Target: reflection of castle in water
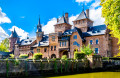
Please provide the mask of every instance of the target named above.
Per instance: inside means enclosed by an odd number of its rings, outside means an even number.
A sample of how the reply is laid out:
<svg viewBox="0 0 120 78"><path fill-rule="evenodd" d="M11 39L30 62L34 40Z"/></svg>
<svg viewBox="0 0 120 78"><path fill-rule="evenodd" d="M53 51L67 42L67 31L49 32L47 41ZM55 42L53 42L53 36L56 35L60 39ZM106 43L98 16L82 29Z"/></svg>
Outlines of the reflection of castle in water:
<svg viewBox="0 0 120 78"><path fill-rule="evenodd" d="M45 35L43 31L42 32L42 27L40 23L40 17L37 27L36 38L30 38L24 39L20 41L20 40L15 30L13 31L10 38L9 37L10 45L10 51L14 51L15 56L17 57L21 54L28 54L32 55L34 53L40 52L43 54L43 58L50 57L55 57L59 58L63 55L67 55L69 58L73 58L74 54L74 50L77 48L79 52L82 45L86 45L90 44L92 48L93 46L95 49L94 53L99 54L99 55L107 57L108 56L112 56L116 54L117 54L118 50L117 41L115 38L110 37L108 28L107 30L106 27L106 25L103 25L93 26L93 21L89 19L89 10L86 10L86 12L82 11L78 17L73 21L74 27L75 28L71 29L72 25L69 24L69 20L68 13L65 13L65 17L64 15L59 19L57 19L57 24L53 25L55 26L55 33L50 33L49 35Z"/></svg>

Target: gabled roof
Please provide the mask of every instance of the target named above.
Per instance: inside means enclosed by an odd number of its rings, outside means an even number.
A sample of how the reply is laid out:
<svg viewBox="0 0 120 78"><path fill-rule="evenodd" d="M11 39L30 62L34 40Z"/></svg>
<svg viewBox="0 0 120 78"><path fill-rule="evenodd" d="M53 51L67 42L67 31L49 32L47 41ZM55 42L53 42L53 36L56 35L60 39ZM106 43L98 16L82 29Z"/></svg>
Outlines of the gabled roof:
<svg viewBox="0 0 120 78"><path fill-rule="evenodd" d="M45 46L49 46L49 39L48 35L43 35L42 40L38 42L40 43L36 44L33 46L31 47L36 47Z"/></svg>
<svg viewBox="0 0 120 78"><path fill-rule="evenodd" d="M68 23L63 15L58 22L57 24Z"/></svg>
<svg viewBox="0 0 120 78"><path fill-rule="evenodd" d="M31 38L29 39L24 39L20 41L20 45L29 45L37 39L35 38Z"/></svg>
<svg viewBox="0 0 120 78"><path fill-rule="evenodd" d="M98 25L96 26L88 27L88 31L83 33L85 37L86 36L91 36L100 35L104 35L106 30L106 25Z"/></svg>
<svg viewBox="0 0 120 78"><path fill-rule="evenodd" d="M76 17L78 18L73 21L75 21L88 18L86 15L86 14L83 10L78 17Z"/></svg>
<svg viewBox="0 0 120 78"><path fill-rule="evenodd" d="M19 37L15 30L15 27L13 32L12 30L12 33L10 37L18 38Z"/></svg>

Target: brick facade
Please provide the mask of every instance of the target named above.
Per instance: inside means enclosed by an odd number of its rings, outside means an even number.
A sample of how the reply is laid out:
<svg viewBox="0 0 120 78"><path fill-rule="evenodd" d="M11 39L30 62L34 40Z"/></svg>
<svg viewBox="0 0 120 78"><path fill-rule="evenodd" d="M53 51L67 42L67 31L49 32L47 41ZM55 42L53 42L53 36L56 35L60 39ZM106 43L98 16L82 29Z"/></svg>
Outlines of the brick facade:
<svg viewBox="0 0 120 78"><path fill-rule="evenodd" d="M34 51L32 52L35 53L41 52L43 54L43 58L61 58L63 54L64 55L67 55L69 59L74 57L74 52L77 48L79 52L81 47L84 45L88 46L86 45L90 44L91 46L93 48L97 48L98 50L98 54L104 57L111 57L117 54L120 51L118 50L119 46L118 47L117 42L118 40L110 36L109 32L110 31L106 29L105 31L106 31L105 33L96 35L91 35L87 36L83 33L88 32L88 29L89 31L92 26L93 28L93 20L92 22L89 18L89 10L87 10L85 15L87 15L86 18L77 18L77 20L73 21L74 27L75 27L79 29L78 31L74 31L75 28L72 31L71 26L73 26L69 24L69 22L68 13L65 14L65 18L64 16L59 20L58 18L57 22L58 23L54 25L55 27L55 33L51 33L47 36L49 37L48 43L50 44L43 46L38 46L43 43L45 43L47 42L43 40L44 32L41 31L37 32L36 33L36 40L29 45L19 46L16 45L15 51L16 55L27 53L27 55L30 51ZM10 49L11 51L14 47L15 46L11 44L15 44L16 38L15 39L13 38L11 39L10 37ZM97 32L104 32L102 31L98 31L94 32L92 31L93 34L95 34ZM91 45L90 42L92 39L92 43ZM32 46L37 45L39 45L35 47ZM41 26L40 23L39 26ZM84 14L83 11L82 13ZM69 31L71 32L66 32ZM63 35L66 34L68 35ZM97 40L97 44L96 42ZM84 35L81 35L82 34ZM85 37L82 37L83 36ZM75 37L77 38L74 38Z"/></svg>

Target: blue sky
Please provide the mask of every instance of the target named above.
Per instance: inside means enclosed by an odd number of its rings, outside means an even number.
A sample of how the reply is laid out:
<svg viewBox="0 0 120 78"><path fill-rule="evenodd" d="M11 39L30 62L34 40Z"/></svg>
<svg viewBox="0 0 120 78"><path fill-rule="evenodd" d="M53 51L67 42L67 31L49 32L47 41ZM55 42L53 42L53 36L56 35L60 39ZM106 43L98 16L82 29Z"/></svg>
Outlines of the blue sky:
<svg viewBox="0 0 120 78"><path fill-rule="evenodd" d="M89 9L90 9L90 18L94 21L95 21L94 25L104 24L103 23L104 19L102 18L101 17L101 7L99 6L100 0L0 0L0 32L1 38L0 36L0 41L9 36L14 27L17 31L17 32L21 38L26 38L26 37L28 33L30 37L35 37L36 28L38 21L39 16L40 14L41 23L43 26L43 30L46 34L50 33L54 31L54 26L53 26L56 22L56 18L62 17L63 13L68 12L69 14L70 20L70 24L72 24L72 21L75 20L82 10L83 5L84 3L84 10Z"/></svg>

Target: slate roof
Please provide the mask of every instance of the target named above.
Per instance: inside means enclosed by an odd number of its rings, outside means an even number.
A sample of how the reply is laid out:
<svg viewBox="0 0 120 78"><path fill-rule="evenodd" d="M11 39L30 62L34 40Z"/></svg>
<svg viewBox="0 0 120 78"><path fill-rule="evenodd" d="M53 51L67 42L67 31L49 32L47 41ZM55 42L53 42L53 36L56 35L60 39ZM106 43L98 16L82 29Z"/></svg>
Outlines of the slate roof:
<svg viewBox="0 0 120 78"><path fill-rule="evenodd" d="M0 51L0 55L5 56L10 56L8 55L13 54L13 52L6 52Z"/></svg>
<svg viewBox="0 0 120 78"><path fill-rule="evenodd" d="M75 21L88 18L86 15L87 14L83 11L82 11L79 16L75 19Z"/></svg>
<svg viewBox="0 0 120 78"><path fill-rule="evenodd" d="M88 31L83 33L85 37L90 36L101 35L105 34L106 29L106 25L100 25L96 26L88 27Z"/></svg>
<svg viewBox="0 0 120 78"><path fill-rule="evenodd" d="M57 24L68 23L63 15L58 22Z"/></svg>
<svg viewBox="0 0 120 78"><path fill-rule="evenodd" d="M38 42L40 43L33 45L35 46L31 46L34 47L45 46L49 46L49 39L48 35L43 35L43 37L41 41Z"/></svg>
<svg viewBox="0 0 120 78"><path fill-rule="evenodd" d="M10 37L17 38L19 37L15 30L15 27L13 32L12 30L12 33Z"/></svg>
<svg viewBox="0 0 120 78"><path fill-rule="evenodd" d="M29 39L24 39L20 41L20 45L29 45L37 39L35 38L31 38Z"/></svg>
<svg viewBox="0 0 120 78"><path fill-rule="evenodd" d="M106 25L100 25L96 26L88 27L88 31L86 32L82 32L79 28L75 27L73 28L75 29L66 30L62 35L62 36L71 35L72 35L73 32L78 32L79 34L79 35L84 42L85 38L85 37L90 36L101 35L105 34L106 29Z"/></svg>

